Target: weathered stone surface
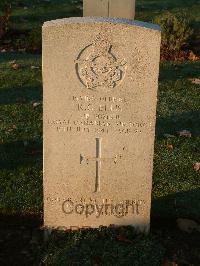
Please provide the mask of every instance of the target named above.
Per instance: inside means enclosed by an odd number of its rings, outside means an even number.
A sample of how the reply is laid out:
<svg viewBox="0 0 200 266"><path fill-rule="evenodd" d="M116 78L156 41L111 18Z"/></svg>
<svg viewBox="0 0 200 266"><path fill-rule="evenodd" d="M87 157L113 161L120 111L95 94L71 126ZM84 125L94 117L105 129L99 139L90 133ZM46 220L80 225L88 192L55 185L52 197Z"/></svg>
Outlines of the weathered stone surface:
<svg viewBox="0 0 200 266"><path fill-rule="evenodd" d="M88 16L105 17L109 17L109 8L108 1L110 0L83 0L83 16L87 17Z"/></svg>
<svg viewBox="0 0 200 266"><path fill-rule="evenodd" d="M110 1L109 8L109 17L123 18L130 19L134 19L135 15L135 0L108 0Z"/></svg>
<svg viewBox="0 0 200 266"><path fill-rule="evenodd" d="M123 18L130 19L134 19L135 15L135 0L83 0L83 15L85 16L104 17Z"/></svg>
<svg viewBox="0 0 200 266"><path fill-rule="evenodd" d="M150 218L153 153L159 65L160 33L158 26L150 24L119 19L87 18L72 18L47 22L43 25L43 71L44 93L44 224L48 227L63 227L70 228L107 226L111 224L120 225L132 225L142 230L148 230Z"/></svg>

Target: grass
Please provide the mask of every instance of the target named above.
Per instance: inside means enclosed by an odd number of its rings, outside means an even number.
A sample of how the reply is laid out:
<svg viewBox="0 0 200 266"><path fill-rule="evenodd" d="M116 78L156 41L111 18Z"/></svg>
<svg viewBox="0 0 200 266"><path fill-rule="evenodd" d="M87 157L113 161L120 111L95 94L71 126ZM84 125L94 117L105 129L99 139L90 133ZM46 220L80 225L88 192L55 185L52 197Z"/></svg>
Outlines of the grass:
<svg viewBox="0 0 200 266"><path fill-rule="evenodd" d="M42 90L41 79L41 75L40 56L31 55L13 54L9 54L1 55L0 64L0 78L1 82L0 97L0 157L1 161L0 168L0 180L1 184L0 191L0 207L2 211L11 212L39 212L42 206L42 139L42 105L35 107L33 106L35 102L41 104L41 94ZM18 70L13 70L9 64L14 60L22 67ZM31 66L39 67L39 69L31 69Z"/></svg>
<svg viewBox="0 0 200 266"><path fill-rule="evenodd" d="M170 254L174 253L174 246L179 249L187 239L188 247L194 245L193 251L194 264L200 259L198 255L199 247L196 243L199 241L198 234L188 236L178 231L174 232L176 218L186 217L200 222L200 173L193 170L193 164L200 160L200 85L192 84L189 78L199 78L200 68L200 62L166 62L161 64L160 71L156 134L156 140L154 162L152 215L153 236L136 236L129 227L123 232L101 229L92 231L67 234L55 233L45 247L41 247L40 256L46 265L64 265L67 260L72 263L81 263L80 265L102 264L113 265L120 261L122 265L159 265L166 248L172 250ZM0 188L0 215L14 215L38 216L42 215L42 91L41 68L41 55L11 52L0 54ZM28 30L41 26L44 21L56 18L81 15L81 10L69 0L53 0L49 2L41 0L26 0L14 5L12 19L12 27L18 30ZM191 0L190 2L169 0L164 2L157 0L137 0L137 19L149 21L166 9L173 12L186 11L193 21L194 27L198 27L200 20L200 0ZM177 136L176 132L182 130L189 130L192 134L192 138L182 138ZM14 59L20 66L18 70L14 70L11 66ZM165 229L165 224L173 220L173 228ZM157 222L161 220L166 222L160 231ZM163 134L172 134L176 137L166 139ZM121 233L125 238L119 239Z"/></svg>
<svg viewBox="0 0 200 266"><path fill-rule="evenodd" d="M152 216L160 215L166 217L184 217L200 219L199 213L200 207L200 182L199 180L200 174L193 170L193 164L199 160L200 156L200 108L199 85L192 84L189 79L197 77L200 69L200 63L172 63L168 62L161 65L160 75L158 104L157 113L157 127L154 165L153 186L153 209ZM184 138L176 137L176 131L189 130L192 134L192 138ZM175 137L167 140L163 137L165 133L175 135ZM173 150L167 148L171 145L173 146Z"/></svg>
<svg viewBox="0 0 200 266"><path fill-rule="evenodd" d="M199 11L200 7L200 1L198 0L185 1L179 0L174 1L174 0L161 1L159 0L139 0L141 1L136 1L136 10L139 12L136 12L136 19L141 20L147 21L151 22L154 17L159 15L163 12L169 11L173 13L186 12L188 17L192 20L194 25L198 26L198 25L200 21L200 15Z"/></svg>
<svg viewBox="0 0 200 266"><path fill-rule="evenodd" d="M164 253L164 249L158 242L155 237L142 235L137 235L134 231L132 227L123 227L116 229L102 227L102 228L84 231L81 231L69 234L59 233L57 232L52 235L47 247L48 252L46 256L43 257L43 261L44 265L56 265L60 266L69 265L132 265L138 266L140 265L147 266L149 265L156 266L160 264Z"/></svg>
<svg viewBox="0 0 200 266"><path fill-rule="evenodd" d="M52 0L48 2L48 1L41 0L41 1L34 0L28 1L30 0L26 0L24 1L20 1L20 4L14 3L13 7L12 23L14 28L16 28L19 30L29 30L34 28L41 27L44 21L65 17L82 16L82 12L78 6L72 3L74 2L70 0Z"/></svg>

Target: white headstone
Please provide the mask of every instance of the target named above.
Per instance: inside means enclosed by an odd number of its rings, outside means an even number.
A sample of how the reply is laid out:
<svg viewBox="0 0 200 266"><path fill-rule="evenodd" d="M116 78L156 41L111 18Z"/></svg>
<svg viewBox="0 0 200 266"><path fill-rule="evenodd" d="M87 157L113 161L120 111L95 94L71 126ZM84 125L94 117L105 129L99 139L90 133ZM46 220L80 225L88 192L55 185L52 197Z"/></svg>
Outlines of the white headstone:
<svg viewBox="0 0 200 266"><path fill-rule="evenodd" d="M135 15L135 0L83 0L83 16L100 17L108 17L119 18L134 19Z"/></svg>
<svg viewBox="0 0 200 266"><path fill-rule="evenodd" d="M160 32L158 27L152 24L119 19L89 18L72 18L47 22L43 25L43 71L44 93L44 224L48 227L62 227L71 228L107 226L111 224L120 225L132 225L141 230L148 231L150 220L151 196L153 157L157 94L160 50Z"/></svg>

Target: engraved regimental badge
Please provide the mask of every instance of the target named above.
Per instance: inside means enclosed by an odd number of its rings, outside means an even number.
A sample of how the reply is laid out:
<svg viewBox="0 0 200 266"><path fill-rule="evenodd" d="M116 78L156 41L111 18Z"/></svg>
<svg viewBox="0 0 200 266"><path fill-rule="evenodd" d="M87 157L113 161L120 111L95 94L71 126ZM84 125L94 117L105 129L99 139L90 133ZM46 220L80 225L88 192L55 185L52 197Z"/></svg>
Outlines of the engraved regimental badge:
<svg viewBox="0 0 200 266"><path fill-rule="evenodd" d="M117 57L117 55L114 55L112 51L112 46L110 42L106 36L99 34L92 43L84 48L80 53L76 61L76 71L79 78L83 85L89 89L97 90L101 90L102 88L109 89L115 88L123 79L125 75L126 69L126 61Z"/></svg>

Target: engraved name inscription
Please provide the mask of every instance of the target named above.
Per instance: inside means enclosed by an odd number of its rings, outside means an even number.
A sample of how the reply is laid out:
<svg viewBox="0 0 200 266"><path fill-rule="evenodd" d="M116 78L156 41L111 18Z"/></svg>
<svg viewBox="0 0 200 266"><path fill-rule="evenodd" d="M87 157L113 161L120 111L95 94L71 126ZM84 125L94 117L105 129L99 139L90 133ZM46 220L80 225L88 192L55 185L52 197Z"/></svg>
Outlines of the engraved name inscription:
<svg viewBox="0 0 200 266"><path fill-rule="evenodd" d="M129 134L138 134L142 133L142 130L145 129L149 130L153 129L152 124L147 121L151 120L148 116L145 121L139 120L141 121L134 120L133 116L129 119L124 120L123 115L125 112L126 106L128 102L126 98L109 97L87 96L72 96L71 98L73 115L71 115L65 119L48 119L48 125L55 128L59 133L78 133L76 134L85 133L106 134L110 133Z"/></svg>

